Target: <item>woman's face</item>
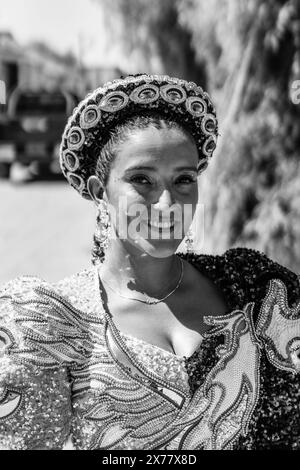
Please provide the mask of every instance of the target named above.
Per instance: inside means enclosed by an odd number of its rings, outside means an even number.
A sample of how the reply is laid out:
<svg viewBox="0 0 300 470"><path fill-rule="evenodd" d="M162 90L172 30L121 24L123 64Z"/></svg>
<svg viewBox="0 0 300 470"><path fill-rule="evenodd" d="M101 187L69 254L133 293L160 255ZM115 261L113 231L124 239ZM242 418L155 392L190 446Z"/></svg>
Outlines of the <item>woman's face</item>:
<svg viewBox="0 0 300 470"><path fill-rule="evenodd" d="M152 126L146 129L138 130L131 133L127 140L119 146L116 156L111 168L105 191L110 213L115 234L125 242L129 250L134 247L155 257L165 257L170 256L174 253L184 237L191 224L198 200L197 168L198 154L196 146L192 138L179 129L157 129Z"/></svg>

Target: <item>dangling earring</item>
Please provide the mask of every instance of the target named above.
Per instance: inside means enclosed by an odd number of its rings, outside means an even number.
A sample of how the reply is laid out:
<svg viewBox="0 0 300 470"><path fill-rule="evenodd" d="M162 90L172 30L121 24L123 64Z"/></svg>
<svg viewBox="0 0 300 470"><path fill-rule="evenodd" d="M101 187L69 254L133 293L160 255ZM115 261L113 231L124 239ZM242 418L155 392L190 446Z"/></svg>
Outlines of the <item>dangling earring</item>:
<svg viewBox="0 0 300 470"><path fill-rule="evenodd" d="M192 253L194 250L193 241L194 243L194 235L192 229L190 228L187 232L185 241L186 251L188 253Z"/></svg>
<svg viewBox="0 0 300 470"><path fill-rule="evenodd" d="M110 231L111 227L108 209L107 210L107 205L105 201L101 200L98 206L98 210L96 234L97 239L102 250L105 251L108 247Z"/></svg>

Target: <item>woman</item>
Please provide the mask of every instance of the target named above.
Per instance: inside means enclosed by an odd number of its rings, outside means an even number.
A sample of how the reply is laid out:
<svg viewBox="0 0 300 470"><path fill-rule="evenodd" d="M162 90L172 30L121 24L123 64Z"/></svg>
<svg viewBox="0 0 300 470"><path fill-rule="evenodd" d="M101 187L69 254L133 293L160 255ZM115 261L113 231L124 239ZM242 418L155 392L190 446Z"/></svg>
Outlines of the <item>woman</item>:
<svg viewBox="0 0 300 470"><path fill-rule="evenodd" d="M71 185L84 197L93 201L99 210L94 240L93 267L52 285L38 278L22 276L5 285L0 296L2 317L0 333L3 355L1 362L0 438L3 448L62 448L69 435L77 449L221 449L300 448L299 416L300 322L300 289L297 275L257 251L241 248L227 250L222 256L196 255L193 251L190 226L198 201L197 178L205 169L216 145L217 125L215 110L207 93L193 83L164 76L137 75L108 83L91 94L74 111L65 129L61 147L61 169ZM186 235L187 253L178 252L178 247Z"/></svg>

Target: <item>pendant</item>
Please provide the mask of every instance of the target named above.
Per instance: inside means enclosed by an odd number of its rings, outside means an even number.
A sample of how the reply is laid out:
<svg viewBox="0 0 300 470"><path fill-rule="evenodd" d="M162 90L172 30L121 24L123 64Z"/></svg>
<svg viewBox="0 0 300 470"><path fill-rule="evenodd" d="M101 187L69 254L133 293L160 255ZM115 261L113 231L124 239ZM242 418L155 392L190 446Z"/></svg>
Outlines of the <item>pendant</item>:
<svg viewBox="0 0 300 470"><path fill-rule="evenodd" d="M148 296L146 299L146 303L149 304L154 304L158 302L152 301Z"/></svg>

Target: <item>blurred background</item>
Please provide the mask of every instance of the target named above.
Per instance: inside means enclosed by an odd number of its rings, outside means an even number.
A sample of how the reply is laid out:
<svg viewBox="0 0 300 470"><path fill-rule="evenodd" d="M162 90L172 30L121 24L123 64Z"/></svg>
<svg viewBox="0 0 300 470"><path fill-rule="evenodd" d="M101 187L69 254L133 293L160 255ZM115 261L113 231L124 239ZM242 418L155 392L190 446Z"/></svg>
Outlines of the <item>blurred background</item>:
<svg viewBox="0 0 300 470"><path fill-rule="evenodd" d="M49 281L55 281L89 266L95 220L95 207L70 188L61 176L58 163L58 145L66 120L78 102L87 93L105 82L126 74L144 72L165 73L196 82L208 90L216 106L219 117L220 135L217 150L207 170L199 177L200 203L205 204L205 237L201 252L221 255L228 247L245 246L263 251L272 258L300 273L300 98L295 100L295 87L300 79L300 0L128 0L0 0L0 284L22 274L36 275Z"/></svg>

